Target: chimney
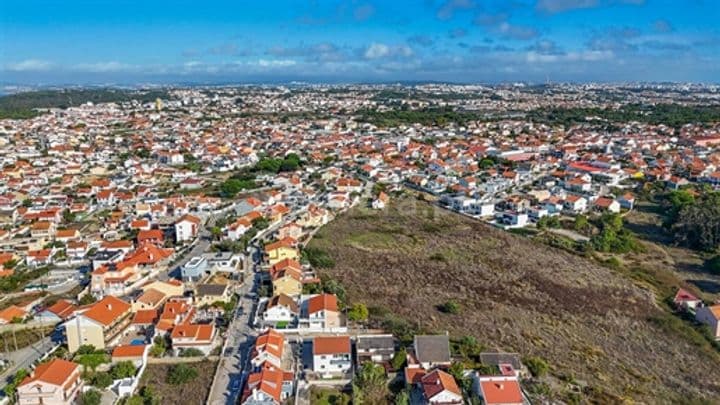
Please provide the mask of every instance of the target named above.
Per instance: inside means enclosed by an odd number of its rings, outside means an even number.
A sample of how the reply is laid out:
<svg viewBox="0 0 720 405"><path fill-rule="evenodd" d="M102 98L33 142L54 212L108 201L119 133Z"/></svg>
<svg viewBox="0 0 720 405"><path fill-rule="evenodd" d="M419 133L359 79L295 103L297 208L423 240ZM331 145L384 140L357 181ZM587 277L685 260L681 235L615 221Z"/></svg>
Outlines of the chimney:
<svg viewBox="0 0 720 405"><path fill-rule="evenodd" d="M112 306L109 302L107 305L107 309L110 310L112 310Z"/></svg>

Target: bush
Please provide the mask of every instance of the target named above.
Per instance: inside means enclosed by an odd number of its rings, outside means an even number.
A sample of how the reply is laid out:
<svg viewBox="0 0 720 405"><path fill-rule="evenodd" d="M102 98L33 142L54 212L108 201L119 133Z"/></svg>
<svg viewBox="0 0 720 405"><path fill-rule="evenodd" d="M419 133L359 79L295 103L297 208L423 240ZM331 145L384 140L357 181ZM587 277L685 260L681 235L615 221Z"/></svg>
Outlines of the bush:
<svg viewBox="0 0 720 405"><path fill-rule="evenodd" d="M182 357L200 357L204 356L204 354L201 350L194 348L189 348L183 350L180 355Z"/></svg>
<svg viewBox="0 0 720 405"><path fill-rule="evenodd" d="M335 265L335 261L331 258L327 252L318 248L309 247L302 250L303 258L315 268L333 268Z"/></svg>
<svg viewBox="0 0 720 405"><path fill-rule="evenodd" d="M79 403L82 405L98 405L101 403L102 395L98 390L92 389L83 393L79 397Z"/></svg>
<svg viewBox="0 0 720 405"><path fill-rule="evenodd" d="M109 373L105 372L98 372L93 375L91 379L91 384L96 387L101 389L105 389L111 385L113 381L113 377Z"/></svg>
<svg viewBox="0 0 720 405"><path fill-rule="evenodd" d="M136 369L135 364L131 361L121 361L116 364L111 368L110 373L113 379L119 379L132 377L136 374Z"/></svg>
<svg viewBox="0 0 720 405"><path fill-rule="evenodd" d="M441 312L449 314L456 314L460 312L460 305L456 302L452 300L450 300L445 303L441 305L440 306L439 308Z"/></svg>
<svg viewBox="0 0 720 405"><path fill-rule="evenodd" d="M351 309L348 312L348 319L355 322L364 321L368 319L369 313L368 309L363 303L358 303L353 305Z"/></svg>
<svg viewBox="0 0 720 405"><path fill-rule="evenodd" d="M399 370L403 368L405 364L407 357L407 352L405 347L401 347L394 355L391 361L391 366L392 366L394 370Z"/></svg>
<svg viewBox="0 0 720 405"><path fill-rule="evenodd" d="M167 378L167 382L173 385L181 385L186 383L194 379L198 376L198 372L194 367L188 366L184 364L179 364L171 367Z"/></svg>
<svg viewBox="0 0 720 405"><path fill-rule="evenodd" d="M716 275L720 275L720 255L716 255L709 259L705 262L705 268L710 272Z"/></svg>
<svg viewBox="0 0 720 405"><path fill-rule="evenodd" d="M545 375L549 370L549 366L547 362L543 359L539 357L534 356L530 357L526 357L523 362L530 372L534 377L541 377Z"/></svg>

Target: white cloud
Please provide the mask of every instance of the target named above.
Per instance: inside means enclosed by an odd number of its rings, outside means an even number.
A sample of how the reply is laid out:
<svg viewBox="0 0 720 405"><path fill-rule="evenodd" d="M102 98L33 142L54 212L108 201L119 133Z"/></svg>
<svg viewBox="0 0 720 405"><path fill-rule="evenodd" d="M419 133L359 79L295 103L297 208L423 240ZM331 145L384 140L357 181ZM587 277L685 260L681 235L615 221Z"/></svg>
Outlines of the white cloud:
<svg viewBox="0 0 720 405"><path fill-rule="evenodd" d="M46 71L52 68L53 64L50 62L41 60L33 59L29 59L20 62L8 64L5 67L6 70L19 72L42 71Z"/></svg>
<svg viewBox="0 0 720 405"><path fill-rule="evenodd" d="M72 70L87 72L96 73L118 72L135 70L139 67L132 65L126 64L115 61L110 61L108 62L86 63L75 65Z"/></svg>
<svg viewBox="0 0 720 405"><path fill-rule="evenodd" d="M529 63L542 63L565 62L592 62L612 59L614 55L613 51L585 50L587 51L575 52L570 52L562 54L546 54L534 51L531 51L526 54L526 61Z"/></svg>
<svg viewBox="0 0 720 405"><path fill-rule="evenodd" d="M378 43L373 43L365 50L364 57L367 59L376 59L388 56L390 53L390 47L384 44Z"/></svg>
<svg viewBox="0 0 720 405"><path fill-rule="evenodd" d="M296 64L296 61L287 59L283 60L271 60L261 59L257 61L257 65L261 67L283 67L292 66Z"/></svg>

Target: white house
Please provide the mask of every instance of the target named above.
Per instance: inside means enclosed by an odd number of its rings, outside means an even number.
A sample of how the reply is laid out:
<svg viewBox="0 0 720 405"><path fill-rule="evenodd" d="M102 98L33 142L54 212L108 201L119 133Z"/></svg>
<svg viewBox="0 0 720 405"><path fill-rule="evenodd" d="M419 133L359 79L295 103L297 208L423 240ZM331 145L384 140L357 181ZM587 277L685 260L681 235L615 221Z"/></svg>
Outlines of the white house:
<svg viewBox="0 0 720 405"><path fill-rule="evenodd" d="M181 242L189 241L195 238L199 231L202 224L200 218L187 214L181 217L174 225L175 229L176 241Z"/></svg>
<svg viewBox="0 0 720 405"><path fill-rule="evenodd" d="M576 195L568 195L565 199L563 206L564 209L572 213L581 213L587 211L587 200L583 197Z"/></svg>
<svg viewBox="0 0 720 405"><path fill-rule="evenodd" d="M421 377L421 385L424 398L427 404L435 405L460 405L464 404L462 393L453 376L441 370L438 369Z"/></svg>
<svg viewBox="0 0 720 405"><path fill-rule="evenodd" d="M701 307L697 309L696 314L696 320L700 322L709 326L711 334L717 339L720 339L720 304L716 304L711 306Z"/></svg>
<svg viewBox="0 0 720 405"><path fill-rule="evenodd" d="M313 339L312 349L313 357L313 371L319 374L324 378L329 378L346 375L351 369L352 365L351 344L349 336L318 336Z"/></svg>
<svg viewBox="0 0 720 405"><path fill-rule="evenodd" d="M268 300L262 316L262 320L263 326L270 327L281 328L294 326L297 322L299 314L299 307L295 301L289 296L285 294L280 294L275 296L274 296Z"/></svg>

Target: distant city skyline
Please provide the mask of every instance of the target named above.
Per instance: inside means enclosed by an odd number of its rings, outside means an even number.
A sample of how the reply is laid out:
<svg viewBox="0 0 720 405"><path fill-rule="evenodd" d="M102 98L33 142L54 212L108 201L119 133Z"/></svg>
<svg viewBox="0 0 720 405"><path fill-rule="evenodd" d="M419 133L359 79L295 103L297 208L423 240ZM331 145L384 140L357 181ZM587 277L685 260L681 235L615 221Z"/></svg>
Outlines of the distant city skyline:
<svg viewBox="0 0 720 405"><path fill-rule="evenodd" d="M335 82L441 81L462 83L523 81L536 82L623 82L627 81L720 82L720 37L718 4L712 0L453 0L381 1L359 0L337 1L162 1L68 1L6 0L0 6L0 82L30 85L76 84L201 83L282 82L294 81Z"/></svg>

